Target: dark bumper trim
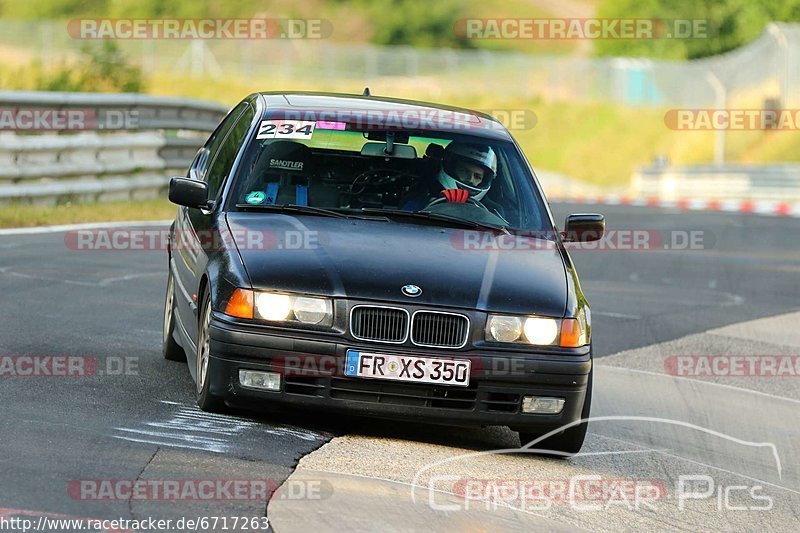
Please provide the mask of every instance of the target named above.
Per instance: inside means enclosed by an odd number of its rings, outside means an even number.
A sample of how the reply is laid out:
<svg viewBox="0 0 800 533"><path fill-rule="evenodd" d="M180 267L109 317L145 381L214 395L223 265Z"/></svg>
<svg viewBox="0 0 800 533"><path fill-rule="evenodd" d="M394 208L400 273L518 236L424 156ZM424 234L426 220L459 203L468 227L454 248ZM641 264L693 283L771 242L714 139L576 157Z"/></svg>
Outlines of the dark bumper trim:
<svg viewBox="0 0 800 533"><path fill-rule="evenodd" d="M232 403L249 403L262 401L285 405L345 412L353 414L460 425L506 425L518 428L550 430L580 418L592 363L591 354L569 356L529 353L470 350L454 351L354 343L333 334L329 341L245 331L213 319L210 331L212 356L211 391ZM346 377L342 375L346 350L351 348L379 352L447 358L470 358L473 371L470 388L423 385ZM243 388L238 381L239 368L279 372L284 376L281 392L269 392ZM519 412L518 405L522 395L545 395L565 397L565 409L559 415L532 415ZM301 362L311 360L313 369ZM286 386L301 381L299 386Z"/></svg>

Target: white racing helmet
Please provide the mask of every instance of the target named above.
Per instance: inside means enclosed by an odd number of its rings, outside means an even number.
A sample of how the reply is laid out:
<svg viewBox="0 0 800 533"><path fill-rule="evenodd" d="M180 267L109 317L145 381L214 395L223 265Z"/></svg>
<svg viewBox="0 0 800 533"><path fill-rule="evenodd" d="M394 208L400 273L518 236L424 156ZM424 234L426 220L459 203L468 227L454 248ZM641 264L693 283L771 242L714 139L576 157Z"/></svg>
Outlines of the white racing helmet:
<svg viewBox="0 0 800 533"><path fill-rule="evenodd" d="M483 198L490 188L497 169L497 156L491 147L453 141L445 147L442 163L442 168L438 176L439 183L446 189L458 189L465 190L469 193L469 197L476 200ZM460 180L457 170L459 165L466 164L482 166L484 173L483 181L475 185Z"/></svg>

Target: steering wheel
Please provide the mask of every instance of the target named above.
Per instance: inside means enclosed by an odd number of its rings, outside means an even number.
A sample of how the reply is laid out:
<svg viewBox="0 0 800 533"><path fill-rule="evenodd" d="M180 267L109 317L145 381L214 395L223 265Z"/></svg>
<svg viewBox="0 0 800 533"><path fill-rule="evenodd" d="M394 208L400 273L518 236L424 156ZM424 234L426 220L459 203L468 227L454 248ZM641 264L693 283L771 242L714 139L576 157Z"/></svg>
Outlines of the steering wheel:
<svg viewBox="0 0 800 533"><path fill-rule="evenodd" d="M509 225L508 221L499 213L491 210L486 206L476 199L469 197L465 203L463 204L472 206L479 209L488 214L492 217L500 220L505 226ZM449 205L456 206L461 204L455 203L448 202L447 198L442 197L432 200L422 211L430 211L432 207Z"/></svg>
<svg viewBox="0 0 800 533"><path fill-rule="evenodd" d="M431 201L423 210L428 210L432 207L444 203L449 203L446 197L439 197ZM477 200L471 197L469 197L465 203L471 204L481 208L491 213L488 208L481 203Z"/></svg>

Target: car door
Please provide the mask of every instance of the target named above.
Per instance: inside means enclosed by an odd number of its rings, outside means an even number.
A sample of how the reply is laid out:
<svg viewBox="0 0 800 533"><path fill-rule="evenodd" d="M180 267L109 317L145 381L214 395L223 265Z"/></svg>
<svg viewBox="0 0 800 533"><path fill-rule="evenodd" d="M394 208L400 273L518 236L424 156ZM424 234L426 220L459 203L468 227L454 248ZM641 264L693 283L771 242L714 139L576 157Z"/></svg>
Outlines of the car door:
<svg viewBox="0 0 800 533"><path fill-rule="evenodd" d="M179 207L173 238L172 265L176 288L176 311L188 337L194 339L197 331L196 308L197 271L200 264L204 267L207 260L202 249L203 243L208 241L208 237L205 233L209 227L209 214L195 208ZM246 103L241 103L227 115L198 152L188 172L187 177L208 182L210 169L222 147L245 110L250 106ZM209 194L210 200L215 197Z"/></svg>

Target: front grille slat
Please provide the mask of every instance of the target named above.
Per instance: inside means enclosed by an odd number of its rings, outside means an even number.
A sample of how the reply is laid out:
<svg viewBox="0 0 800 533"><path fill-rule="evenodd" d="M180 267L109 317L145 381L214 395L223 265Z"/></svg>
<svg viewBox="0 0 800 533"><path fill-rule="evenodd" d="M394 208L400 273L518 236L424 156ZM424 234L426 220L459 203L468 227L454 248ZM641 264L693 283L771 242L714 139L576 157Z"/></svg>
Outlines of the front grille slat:
<svg viewBox="0 0 800 533"><path fill-rule="evenodd" d="M411 342L420 346L450 348L460 348L466 344L469 328L469 320L466 316L458 314L430 311L419 311L414 314L411 335Z"/></svg>
<svg viewBox="0 0 800 533"><path fill-rule="evenodd" d="M461 314L426 310L418 311L411 318L408 311L402 308L368 305L358 305L351 309L350 330L354 338L360 340L400 344L404 343L410 334L412 343L418 346L440 348L460 348L466 345L469 332L469 318Z"/></svg>
<svg viewBox="0 0 800 533"><path fill-rule="evenodd" d="M407 337L409 325L409 315L406 310L398 308L371 306L357 306L352 309L350 325L352 335L357 339L390 343L403 343Z"/></svg>

